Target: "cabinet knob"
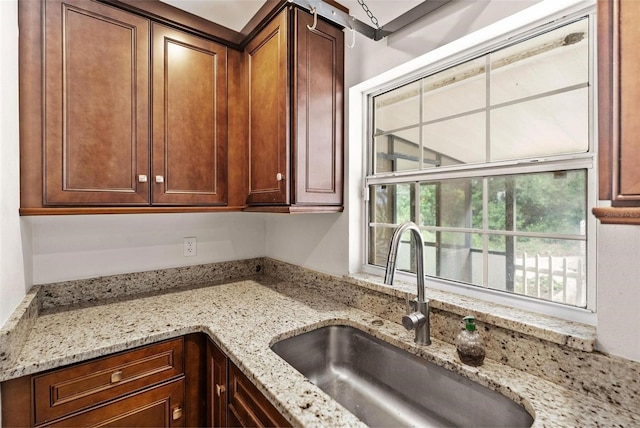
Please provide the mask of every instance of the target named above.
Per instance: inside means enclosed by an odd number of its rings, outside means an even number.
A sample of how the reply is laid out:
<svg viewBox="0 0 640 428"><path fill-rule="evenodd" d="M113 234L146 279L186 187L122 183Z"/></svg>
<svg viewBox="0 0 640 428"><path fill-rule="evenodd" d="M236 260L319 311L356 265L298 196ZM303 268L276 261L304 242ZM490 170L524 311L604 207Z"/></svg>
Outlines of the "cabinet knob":
<svg viewBox="0 0 640 428"><path fill-rule="evenodd" d="M219 398L224 392L225 394L226 389L224 385L222 385L216 384L216 393Z"/></svg>
<svg viewBox="0 0 640 428"><path fill-rule="evenodd" d="M283 174L279 173L277 173L276 178L277 181L282 181L284 178Z"/></svg>
<svg viewBox="0 0 640 428"><path fill-rule="evenodd" d="M182 416L182 408L180 407L176 407L178 408L173 409L172 415L172 419L175 420L177 420L181 418Z"/></svg>
<svg viewBox="0 0 640 428"><path fill-rule="evenodd" d="M148 181L147 175L140 175L138 176L138 180L140 183L144 183Z"/></svg>
<svg viewBox="0 0 640 428"><path fill-rule="evenodd" d="M122 371L120 370L111 374L111 383L115 383L121 381L122 377Z"/></svg>
<svg viewBox="0 0 640 428"><path fill-rule="evenodd" d="M155 182L158 183L163 183L164 181L164 177L160 175L156 175L155 178Z"/></svg>

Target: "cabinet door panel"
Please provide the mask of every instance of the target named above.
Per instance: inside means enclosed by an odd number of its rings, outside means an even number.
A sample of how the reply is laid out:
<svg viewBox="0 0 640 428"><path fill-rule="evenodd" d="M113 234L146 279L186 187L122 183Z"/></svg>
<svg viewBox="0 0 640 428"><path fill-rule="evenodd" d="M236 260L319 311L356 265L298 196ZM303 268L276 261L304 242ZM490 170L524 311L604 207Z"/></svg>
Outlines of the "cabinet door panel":
<svg viewBox="0 0 640 428"><path fill-rule="evenodd" d="M233 363L229 362L228 366L229 388L228 421L230 426L257 427L287 427L292 426Z"/></svg>
<svg viewBox="0 0 640 428"><path fill-rule="evenodd" d="M154 45L153 52L153 163L152 178L153 182L152 204L224 205L227 201L227 126L226 47L207 40L154 24L152 29ZM161 176L162 180L158 182L155 176Z"/></svg>
<svg viewBox="0 0 640 428"><path fill-rule="evenodd" d="M156 24L153 27L153 165L152 178L153 182L152 204L224 205L227 201L227 55L225 47L213 42Z"/></svg>
<svg viewBox="0 0 640 428"><path fill-rule="evenodd" d="M287 18L288 9L285 9L258 34L247 46L246 50L249 84L249 192L247 204L289 204L289 112Z"/></svg>
<svg viewBox="0 0 640 428"><path fill-rule="evenodd" d="M640 16L640 4L633 1L620 1L618 6L620 10L620 92L620 115L619 186L617 197L622 200L627 199L640 202L640 169L638 165L640 161L640 124L637 118L638 105L640 101L640 83L637 78L640 73L640 61L637 56L637 49L640 43L640 32L637 27Z"/></svg>
<svg viewBox="0 0 640 428"><path fill-rule="evenodd" d="M344 36L341 30L323 21L318 21L316 30L308 30L307 25L312 26L313 16L296 8L295 13L296 36L295 41L295 64L296 70L294 86L295 105L294 114L294 162L295 194L292 199L298 204L342 204L343 150L343 88Z"/></svg>
<svg viewBox="0 0 640 428"><path fill-rule="evenodd" d="M148 102L148 66L149 22L145 19L111 7L93 2L73 0L54 0L45 2L45 172L45 204L80 205L121 203L128 204L148 204L148 185L137 181L138 174L148 174L148 129L149 125Z"/></svg>
<svg viewBox="0 0 640 428"><path fill-rule="evenodd" d="M227 421L227 359L226 355L214 344L210 340L207 343L207 380L208 390L207 395L209 406L207 418L207 425L213 427L224 427L228 426Z"/></svg>

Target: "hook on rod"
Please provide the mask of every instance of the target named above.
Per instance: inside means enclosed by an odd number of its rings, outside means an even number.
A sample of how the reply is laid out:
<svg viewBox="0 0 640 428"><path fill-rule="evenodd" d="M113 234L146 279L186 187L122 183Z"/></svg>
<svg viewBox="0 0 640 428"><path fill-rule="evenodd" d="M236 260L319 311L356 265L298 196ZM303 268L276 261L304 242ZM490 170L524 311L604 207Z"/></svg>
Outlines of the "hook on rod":
<svg viewBox="0 0 640 428"><path fill-rule="evenodd" d="M355 47L356 33L355 29L351 28L348 30L350 30L352 37L352 41L349 45L349 43L346 43L346 46L349 48L353 48Z"/></svg>
<svg viewBox="0 0 640 428"><path fill-rule="evenodd" d="M312 13L314 17L313 24L312 26L307 25L307 28L312 31L316 29L317 23L317 10L314 6L314 8L312 8L311 13Z"/></svg>

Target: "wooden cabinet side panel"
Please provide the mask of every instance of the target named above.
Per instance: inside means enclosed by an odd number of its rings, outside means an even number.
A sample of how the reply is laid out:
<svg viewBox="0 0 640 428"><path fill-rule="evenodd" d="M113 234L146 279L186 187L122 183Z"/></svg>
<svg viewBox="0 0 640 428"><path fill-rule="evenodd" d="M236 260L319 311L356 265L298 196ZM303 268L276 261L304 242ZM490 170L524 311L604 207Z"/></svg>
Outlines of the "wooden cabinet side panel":
<svg viewBox="0 0 640 428"><path fill-rule="evenodd" d="M229 128L228 149L228 206L245 206L248 193L248 129L249 124L248 117L248 97L247 70L243 51L228 49L228 124Z"/></svg>
<svg viewBox="0 0 640 428"><path fill-rule="evenodd" d="M1 383L0 394L2 402L1 423L7 427L29 427L33 426L32 394L31 381L31 376L26 376L7 381Z"/></svg>
<svg viewBox="0 0 640 428"><path fill-rule="evenodd" d="M640 200L640 153L640 122L637 118L638 107L640 103L640 81L638 77L640 73L640 61L637 56L638 46L640 46L640 32L637 25L640 20L640 3L633 1L620 1L618 5L620 14L619 18L620 78L620 113L619 182L619 199L629 198L636 201Z"/></svg>
<svg viewBox="0 0 640 428"><path fill-rule="evenodd" d="M223 205L227 203L227 54L226 46L153 23L153 131L152 204L182 204L195 205L202 204ZM155 178L159 176L164 177L159 181Z"/></svg>
<svg viewBox="0 0 640 428"><path fill-rule="evenodd" d="M201 427L206 426L206 413L207 405L206 382L206 339L202 333L193 333L185 336L184 341L185 387L184 408L185 426L190 427Z"/></svg>
<svg viewBox="0 0 640 428"><path fill-rule="evenodd" d="M289 122L289 83L288 16L289 10L285 9L258 34L245 48L248 71L249 112L249 181L248 204L289 204Z"/></svg>
<svg viewBox="0 0 640 428"><path fill-rule="evenodd" d="M43 40L42 33L43 3L39 1L19 1L18 6L19 46L19 82L20 172L20 208L27 208L42 207L43 199L42 115L43 111L42 100L42 58Z"/></svg>
<svg viewBox="0 0 640 428"><path fill-rule="evenodd" d="M295 9L295 69L294 92L295 101L294 116L294 132L293 136L295 192L292 198L296 204L342 205L343 201L343 145L344 63L344 33L336 27L320 20L315 30L309 30L307 25L312 26L313 16L301 10Z"/></svg>
<svg viewBox="0 0 640 428"><path fill-rule="evenodd" d="M44 73L44 132L45 204L82 205L119 203L132 204L148 204L148 185L137 181L137 176L148 172L148 132L149 124L148 101L149 97L148 78L149 21L118 9L98 3L74 0L53 0L45 2L44 28L45 38Z"/></svg>

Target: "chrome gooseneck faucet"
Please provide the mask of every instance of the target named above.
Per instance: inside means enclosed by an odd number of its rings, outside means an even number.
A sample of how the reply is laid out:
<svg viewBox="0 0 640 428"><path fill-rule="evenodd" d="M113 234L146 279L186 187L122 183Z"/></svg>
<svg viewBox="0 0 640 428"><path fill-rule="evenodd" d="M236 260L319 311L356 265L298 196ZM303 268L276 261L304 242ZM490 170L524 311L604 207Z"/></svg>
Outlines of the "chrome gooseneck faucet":
<svg viewBox="0 0 640 428"><path fill-rule="evenodd" d="M416 311L410 314L403 316L402 321L403 326L408 330L415 329L415 342L420 345L427 345L431 344L430 334L429 311L428 301L425 297L423 246L424 245L421 233L419 227L414 223L409 221L401 224L395 231L392 237L387 262L384 283L388 285L392 285L396 267L396 261L401 237L406 231L410 230L416 250L417 278L417 292Z"/></svg>

